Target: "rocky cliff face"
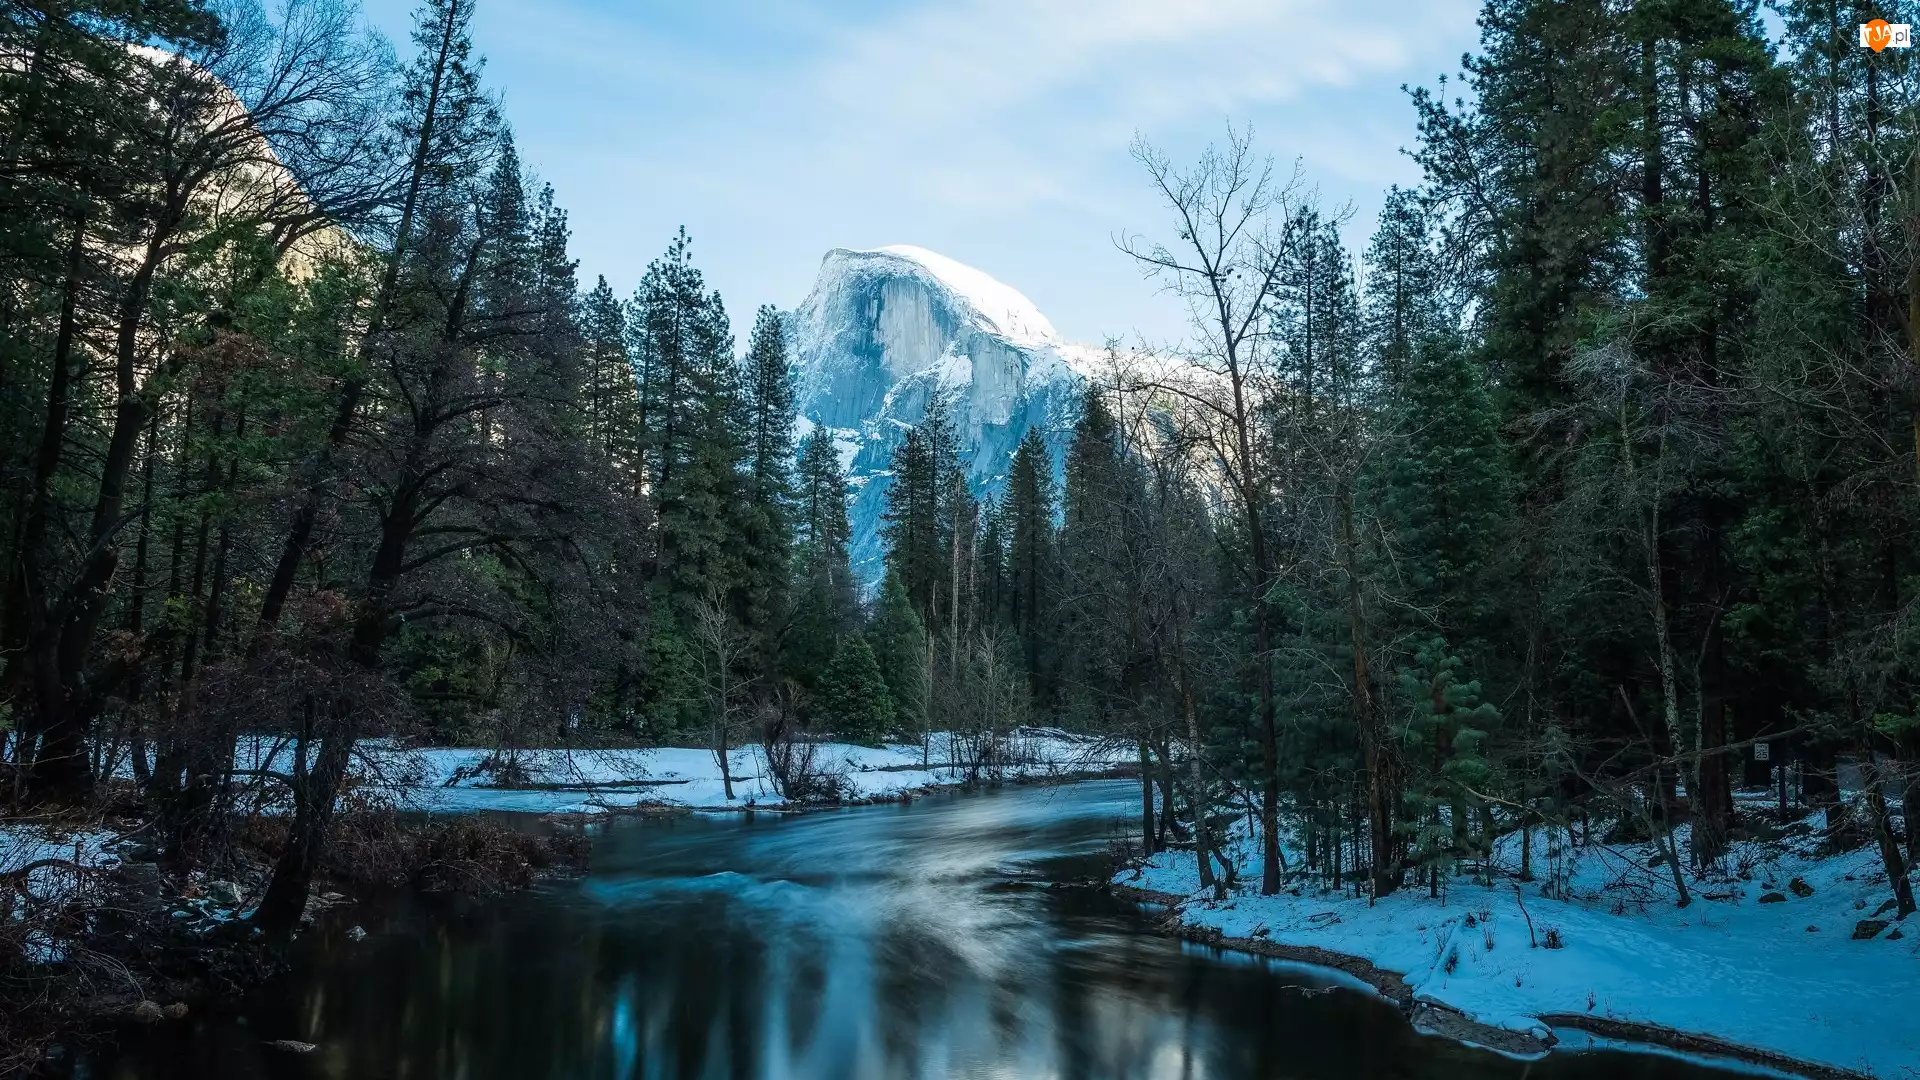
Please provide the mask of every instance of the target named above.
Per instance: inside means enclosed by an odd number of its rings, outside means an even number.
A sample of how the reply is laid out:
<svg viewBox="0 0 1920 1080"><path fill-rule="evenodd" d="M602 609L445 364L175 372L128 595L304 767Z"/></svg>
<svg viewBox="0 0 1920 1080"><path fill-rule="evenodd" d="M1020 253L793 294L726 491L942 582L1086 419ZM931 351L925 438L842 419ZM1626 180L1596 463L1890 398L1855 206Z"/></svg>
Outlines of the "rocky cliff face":
<svg viewBox="0 0 1920 1080"><path fill-rule="evenodd" d="M819 425L833 431L856 492L852 511L854 572L872 586L883 573L883 522L891 456L906 429L919 422L933 393L944 389L951 397L964 448L972 456L967 475L976 497L998 494L1014 449L1030 425L1042 429L1059 467L1085 379L1100 351L1064 342L1026 296L979 271L918 247L895 246L870 251L832 250L825 257L813 289L791 317L798 376L799 422L803 433Z"/></svg>

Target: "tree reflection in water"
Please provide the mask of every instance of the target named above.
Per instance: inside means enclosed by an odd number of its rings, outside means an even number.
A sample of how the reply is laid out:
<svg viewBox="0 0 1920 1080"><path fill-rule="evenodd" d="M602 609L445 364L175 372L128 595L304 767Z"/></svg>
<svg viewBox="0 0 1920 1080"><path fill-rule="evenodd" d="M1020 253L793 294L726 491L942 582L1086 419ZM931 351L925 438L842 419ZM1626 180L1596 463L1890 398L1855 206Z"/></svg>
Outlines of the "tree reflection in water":
<svg viewBox="0 0 1920 1080"><path fill-rule="evenodd" d="M1664 1058L1615 1054L1557 1055L1530 1065L1414 1033L1392 1006L1361 992L1308 993L1341 985L1341 976L1224 954L1147 933L1142 914L1094 889L1051 886L1098 872L1110 842L1137 808L1134 788L1122 781L934 798L913 805L802 815L620 819L597 827L593 874L504 899L405 903L348 913L373 933L350 944L343 923L312 933L292 976L188 1024L138 1031L80 1061L75 1074L124 1080L311 1077L335 1080L857 1080L1004 1078L1008 1080L1217 1080L1221 1078L1698 1078L1723 1074ZM312 1055L292 1056L264 1044L288 1037L319 1044Z"/></svg>

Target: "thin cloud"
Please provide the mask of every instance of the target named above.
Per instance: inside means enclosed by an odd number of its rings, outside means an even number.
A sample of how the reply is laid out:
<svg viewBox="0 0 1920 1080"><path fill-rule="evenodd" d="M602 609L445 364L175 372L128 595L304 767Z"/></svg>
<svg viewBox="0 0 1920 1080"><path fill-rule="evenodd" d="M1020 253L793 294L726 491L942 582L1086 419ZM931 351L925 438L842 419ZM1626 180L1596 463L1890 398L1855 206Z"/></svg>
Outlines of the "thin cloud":
<svg viewBox="0 0 1920 1080"><path fill-rule="evenodd" d="M583 268L628 289L679 224L693 229L702 267L735 307L798 303L828 247L915 243L970 263L1026 291L1070 338L1174 333L1178 321L1108 239L1118 230L1154 228L1162 213L1126 153L1136 131L1184 158L1221 135L1228 120L1255 125L1262 145L1284 160L1298 155L1334 201L1355 201L1363 234L1384 186L1412 178L1397 149L1413 137L1412 115L1397 87L1447 70L1474 39L1475 0L1419 0L1358 15L1328 0L707 0L695 5L630 4L627 0L482 0L476 37L530 160L552 181L571 212ZM390 31L404 30L406 0L366 0Z"/></svg>

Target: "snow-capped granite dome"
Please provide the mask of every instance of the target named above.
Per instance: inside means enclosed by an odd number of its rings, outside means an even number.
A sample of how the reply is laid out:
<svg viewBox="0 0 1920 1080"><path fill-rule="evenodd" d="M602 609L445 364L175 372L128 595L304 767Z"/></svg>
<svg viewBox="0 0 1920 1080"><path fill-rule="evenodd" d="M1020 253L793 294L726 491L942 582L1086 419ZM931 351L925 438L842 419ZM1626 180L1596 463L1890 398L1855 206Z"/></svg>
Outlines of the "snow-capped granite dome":
<svg viewBox="0 0 1920 1080"><path fill-rule="evenodd" d="M1022 293L982 272L925 249L900 245L865 251L836 249L827 253L811 292L791 317L798 376L798 404L802 431L821 425L834 431L854 487L852 555L856 574L870 586L882 575L882 529L891 454L906 429L919 421L935 388L949 388L964 447L972 456L968 479L977 497L995 494L1004 480L1012 452L1030 425L1040 426L1059 465L1085 379L1099 351L1064 342L1044 315Z"/></svg>

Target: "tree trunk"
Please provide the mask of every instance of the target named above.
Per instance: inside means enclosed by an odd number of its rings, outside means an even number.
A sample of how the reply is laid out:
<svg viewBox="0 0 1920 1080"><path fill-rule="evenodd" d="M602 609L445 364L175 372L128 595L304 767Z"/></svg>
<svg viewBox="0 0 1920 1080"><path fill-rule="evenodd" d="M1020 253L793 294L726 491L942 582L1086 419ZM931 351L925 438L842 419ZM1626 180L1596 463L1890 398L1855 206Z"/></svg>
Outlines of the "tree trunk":
<svg viewBox="0 0 1920 1080"><path fill-rule="evenodd" d="M308 699L309 723L296 748L293 790L295 809L285 848L276 863L266 893L251 919L272 942L285 944L299 924L327 838L338 793L345 776L357 732L352 704ZM313 733L313 714L323 709L341 714L329 718L334 729L319 737L317 758L309 766L306 760Z"/></svg>
<svg viewBox="0 0 1920 1080"><path fill-rule="evenodd" d="M326 841L337 796L345 780L359 732L360 703L345 697L322 698L310 692L304 705L303 736L296 747L295 814L286 845L276 863L268 891L253 919L273 941L284 943L297 925ZM415 429L389 505L384 514L348 646L346 659L366 671L376 671L388 629L389 605L394 590L406 569L406 550L421 521L419 513L426 456L436 421ZM327 728L317 733L320 750L310 768L305 760L306 751L322 722Z"/></svg>
<svg viewBox="0 0 1920 1080"><path fill-rule="evenodd" d="M1182 656L1178 666L1179 688L1190 749L1190 802L1193 807L1198 878L1201 888L1212 889L1216 900L1226 899L1225 885L1214 877L1211 865L1212 842L1201 749L1202 745L1196 709L1181 647L1180 632L1176 627L1175 652Z"/></svg>
<svg viewBox="0 0 1920 1080"><path fill-rule="evenodd" d="M1176 841L1184 838L1175 808L1174 773L1173 753L1170 739L1163 738L1153 749L1159 761L1157 776L1161 791L1161 813L1159 828L1158 846L1164 850L1168 845L1170 838Z"/></svg>
<svg viewBox="0 0 1920 1080"><path fill-rule="evenodd" d="M1669 868L1677 896L1676 906L1684 908L1690 905L1691 901L1673 834L1671 818L1668 811L1669 803L1662 797L1656 796L1659 804L1655 827L1661 851Z"/></svg>
<svg viewBox="0 0 1920 1080"><path fill-rule="evenodd" d="M121 527L125 490L139 441L147 425L151 405L140 388L136 368L137 351L151 286L172 226L164 222L156 227L140 263L127 286L118 309L114 361L116 402L107 450L99 465L99 482L88 537L89 548L63 600L54 671L40 674L58 680L55 686L43 688L38 697L53 713L43 718L42 762L37 760L28 782L32 798L73 804L91 796L94 780L87 748L92 707L85 676L95 634L106 607L119 556L118 533Z"/></svg>
<svg viewBox="0 0 1920 1080"><path fill-rule="evenodd" d="M724 799L729 802L734 801L733 781L730 766L730 750L726 723L723 718L715 727L715 753L723 779Z"/></svg>
<svg viewBox="0 0 1920 1080"><path fill-rule="evenodd" d="M1907 773L1902 795L1902 812L1909 867L1920 865L1920 763L1910 760L1906 763Z"/></svg>
<svg viewBox="0 0 1920 1080"><path fill-rule="evenodd" d="M72 703L61 685L47 569L42 562L53 484L62 459L70 413L70 393L86 230L84 216L73 223L38 456L9 584L10 599L4 617L7 652L13 656L7 679L9 697L30 703L30 714L22 717L15 746L20 794L29 800L73 801L92 787L83 737L76 737L68 712ZM17 693L22 682L31 687L29 696ZM44 731L53 741L34 745Z"/></svg>
<svg viewBox="0 0 1920 1080"><path fill-rule="evenodd" d="M1146 739L1143 735L1138 742L1138 755L1140 774L1142 841L1142 854L1151 857L1156 851L1156 835L1154 803L1154 787L1149 749Z"/></svg>
<svg viewBox="0 0 1920 1080"><path fill-rule="evenodd" d="M422 111L422 119L409 162L408 186L402 202L392 249L388 252L381 282L360 346L363 358L370 354L384 329L386 319L397 292L400 271L430 165L436 137L438 110L459 38L460 4L448 3L438 39L436 57ZM257 618L257 632L249 650L256 652L275 631L322 508L322 486L333 472L334 456L345 441L367 384L363 377L349 376L342 385L326 443L306 470L303 495L287 534Z"/></svg>
<svg viewBox="0 0 1920 1080"><path fill-rule="evenodd" d="M1401 797L1396 755L1381 727L1372 697L1368 664L1368 644L1350 492L1343 490L1340 497L1340 537L1346 574L1349 643L1353 658L1353 680L1350 690L1350 706L1367 773L1367 809L1372 881L1375 897L1389 895L1398 888L1401 879L1394 835L1394 811Z"/></svg>
<svg viewBox="0 0 1920 1080"><path fill-rule="evenodd" d="M1531 851L1531 809L1522 811L1520 819L1521 841L1521 861L1519 873L1519 880L1526 883L1534 880Z"/></svg>
<svg viewBox="0 0 1920 1080"><path fill-rule="evenodd" d="M1889 811L1884 792L1884 782L1874 751L1863 744L1860 749L1860 767L1865 799L1877 843L1897 905L1897 917L1902 919L1915 912L1916 906L1912 886L1908 876L1909 868L1892 829Z"/></svg>

